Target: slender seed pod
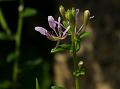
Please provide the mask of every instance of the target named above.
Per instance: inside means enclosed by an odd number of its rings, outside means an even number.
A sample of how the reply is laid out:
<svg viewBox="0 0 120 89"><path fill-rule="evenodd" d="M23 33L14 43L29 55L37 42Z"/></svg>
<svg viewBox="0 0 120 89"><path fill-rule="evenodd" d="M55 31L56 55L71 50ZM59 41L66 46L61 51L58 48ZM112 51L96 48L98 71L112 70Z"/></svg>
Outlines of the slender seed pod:
<svg viewBox="0 0 120 89"><path fill-rule="evenodd" d="M65 10L63 6L61 5L59 8L60 14L63 16L61 17L65 17Z"/></svg>
<svg viewBox="0 0 120 89"><path fill-rule="evenodd" d="M89 21L90 17L90 11L89 10L85 10L84 13L83 23L84 27L86 27Z"/></svg>

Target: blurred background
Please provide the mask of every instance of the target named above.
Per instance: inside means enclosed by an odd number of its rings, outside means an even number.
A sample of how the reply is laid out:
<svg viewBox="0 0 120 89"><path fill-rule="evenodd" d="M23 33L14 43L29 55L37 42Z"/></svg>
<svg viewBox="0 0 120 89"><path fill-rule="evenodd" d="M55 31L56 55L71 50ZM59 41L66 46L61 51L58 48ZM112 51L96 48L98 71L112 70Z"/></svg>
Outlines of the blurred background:
<svg viewBox="0 0 120 89"><path fill-rule="evenodd" d="M89 9L91 13L91 16L96 16L90 22L88 29L93 35L82 43L81 51L77 55L84 58L86 71L86 75L81 78L81 89L119 89L120 87L120 50L120 13L120 0L64 0L24 0L24 8L28 7L33 8L37 11L37 14L23 19L23 24L21 36L20 51L19 62L18 60L19 66L19 71L17 79L17 85L16 89L35 89L35 80L37 76L40 85L40 89L49 89L51 85L56 84L63 86L69 89L73 89L74 85L72 76L70 73L70 69L68 64L72 63L71 58L65 53L55 54L50 54L51 49L55 46L56 43L51 41L47 39L39 33L34 30L34 26L41 26L49 29L47 18L50 15L54 16L56 19L60 14L58 10L59 5L63 5L67 9L72 7L79 8L82 13L85 9ZM13 66L15 60L9 61L9 54L15 51L15 40L5 40L3 36L4 30L0 23L0 89L13 89L12 86ZM18 15L18 11L19 1L17 0L0 0L0 8L12 33L15 34L17 30ZM70 61L71 63L67 63Z"/></svg>

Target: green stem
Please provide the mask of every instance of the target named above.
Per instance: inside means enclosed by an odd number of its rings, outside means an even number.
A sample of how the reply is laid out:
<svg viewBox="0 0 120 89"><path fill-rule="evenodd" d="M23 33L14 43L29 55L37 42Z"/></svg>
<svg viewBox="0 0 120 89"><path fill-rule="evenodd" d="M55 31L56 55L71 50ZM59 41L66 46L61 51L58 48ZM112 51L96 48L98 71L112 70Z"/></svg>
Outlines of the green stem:
<svg viewBox="0 0 120 89"><path fill-rule="evenodd" d="M74 65L74 69L75 75L76 73L78 69L77 63L76 52L76 36L74 31L73 30L71 37L72 42L72 46L73 52L72 53ZM79 77L77 77L75 76L75 87L76 89L80 89L80 84ZM74 28L74 27L73 26L73 28Z"/></svg>
<svg viewBox="0 0 120 89"><path fill-rule="evenodd" d="M73 55L74 69L75 75L78 69L77 64L76 52L74 52ZM75 76L75 85L76 89L80 89L80 81L79 77Z"/></svg>
<svg viewBox="0 0 120 89"><path fill-rule="evenodd" d="M17 56L16 59L14 63L13 70L13 80L14 88L16 88L16 85L19 71L19 66L18 62L20 54L20 47L21 39L21 35L23 23L23 19L21 11L19 11L18 23L17 30L15 38L15 46L16 44L15 51Z"/></svg>

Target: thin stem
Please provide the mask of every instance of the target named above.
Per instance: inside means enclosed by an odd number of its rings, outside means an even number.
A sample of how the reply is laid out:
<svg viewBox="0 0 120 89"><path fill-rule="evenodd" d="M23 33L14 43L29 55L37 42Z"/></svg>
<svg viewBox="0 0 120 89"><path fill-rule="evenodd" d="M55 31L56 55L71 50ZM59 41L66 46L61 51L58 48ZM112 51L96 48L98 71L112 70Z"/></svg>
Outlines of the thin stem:
<svg viewBox="0 0 120 89"><path fill-rule="evenodd" d="M78 68L77 64L76 51L76 40L75 42L76 36L74 31L73 30L71 37L72 42L72 46L73 52L72 53L74 65L74 71L76 75L76 73ZM76 77L75 75L75 87L76 89L80 89L79 77ZM73 28L74 28L74 27L73 26Z"/></svg>
<svg viewBox="0 0 120 89"><path fill-rule="evenodd" d="M14 83L13 87L16 88L16 85L19 71L19 63L18 62L20 54L20 49L21 35L23 23L23 19L21 11L19 11L18 23L17 30L15 38L15 47L16 45L15 50L17 56L15 62L14 61L13 72L13 85ZM21 1L20 3L24 3L22 1L22 0ZM19 4L21 5L23 4Z"/></svg>

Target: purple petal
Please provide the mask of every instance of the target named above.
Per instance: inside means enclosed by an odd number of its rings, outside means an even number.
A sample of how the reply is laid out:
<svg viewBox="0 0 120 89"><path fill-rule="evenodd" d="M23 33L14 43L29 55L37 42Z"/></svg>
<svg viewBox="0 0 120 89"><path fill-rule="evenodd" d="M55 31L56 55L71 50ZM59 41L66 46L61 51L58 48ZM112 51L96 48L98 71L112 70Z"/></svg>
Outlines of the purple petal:
<svg viewBox="0 0 120 89"><path fill-rule="evenodd" d="M49 26L53 29L55 29L56 25L54 18L52 16L48 16L48 20Z"/></svg>
<svg viewBox="0 0 120 89"><path fill-rule="evenodd" d="M35 27L35 30L39 32L43 35L46 35L47 31L45 28L41 27Z"/></svg>
<svg viewBox="0 0 120 89"><path fill-rule="evenodd" d="M76 17L75 15L76 26L77 30L79 28L81 24L80 21L80 14L79 9L76 9Z"/></svg>

